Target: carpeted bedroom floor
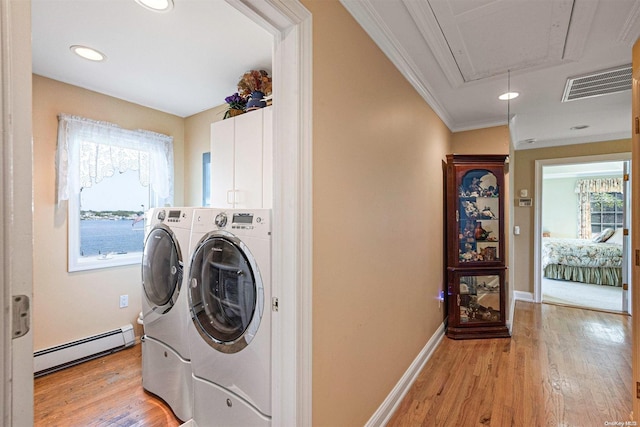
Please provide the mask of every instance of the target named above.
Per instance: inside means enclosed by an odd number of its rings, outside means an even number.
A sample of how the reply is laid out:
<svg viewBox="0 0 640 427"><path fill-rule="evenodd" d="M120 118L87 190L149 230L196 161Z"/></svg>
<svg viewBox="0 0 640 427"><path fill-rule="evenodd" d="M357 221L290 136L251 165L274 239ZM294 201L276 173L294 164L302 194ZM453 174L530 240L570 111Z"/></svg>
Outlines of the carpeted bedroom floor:
<svg viewBox="0 0 640 427"><path fill-rule="evenodd" d="M622 311L622 288L618 287L606 286L556 280L542 278L542 302L579 306L589 308L610 311Z"/></svg>

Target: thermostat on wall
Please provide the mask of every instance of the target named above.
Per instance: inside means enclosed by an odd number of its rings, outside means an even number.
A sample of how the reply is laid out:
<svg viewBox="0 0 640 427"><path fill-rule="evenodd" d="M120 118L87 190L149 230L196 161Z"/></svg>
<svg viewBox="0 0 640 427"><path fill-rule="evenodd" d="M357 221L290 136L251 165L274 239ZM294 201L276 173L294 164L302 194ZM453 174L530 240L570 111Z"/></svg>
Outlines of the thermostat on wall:
<svg viewBox="0 0 640 427"><path fill-rule="evenodd" d="M531 207L532 205L532 198L520 198L519 200L519 204L517 204L521 207Z"/></svg>

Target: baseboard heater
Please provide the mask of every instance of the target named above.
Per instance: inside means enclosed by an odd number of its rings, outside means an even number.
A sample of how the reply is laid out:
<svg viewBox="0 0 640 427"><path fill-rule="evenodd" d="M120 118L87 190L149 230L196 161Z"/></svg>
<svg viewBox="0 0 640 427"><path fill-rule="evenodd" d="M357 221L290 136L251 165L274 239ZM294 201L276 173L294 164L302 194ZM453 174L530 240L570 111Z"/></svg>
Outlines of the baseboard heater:
<svg viewBox="0 0 640 427"><path fill-rule="evenodd" d="M135 336L132 325L128 324L120 328L57 346L35 352L34 355L34 376L37 377L69 367L108 354L112 353L131 346L135 343Z"/></svg>

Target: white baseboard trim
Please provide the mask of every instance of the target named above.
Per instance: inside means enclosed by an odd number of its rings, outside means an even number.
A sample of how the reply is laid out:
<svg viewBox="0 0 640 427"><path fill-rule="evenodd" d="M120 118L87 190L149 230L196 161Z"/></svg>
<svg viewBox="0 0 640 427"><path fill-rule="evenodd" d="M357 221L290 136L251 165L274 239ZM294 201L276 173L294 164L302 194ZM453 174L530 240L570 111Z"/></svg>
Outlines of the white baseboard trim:
<svg viewBox="0 0 640 427"><path fill-rule="evenodd" d="M529 292L519 291L514 291L514 300L517 300L529 302L534 302L534 300L533 293Z"/></svg>
<svg viewBox="0 0 640 427"><path fill-rule="evenodd" d="M364 427L380 427L386 425L408 391L427 362L444 337L445 326L443 322L418 355L381 405L367 422Z"/></svg>

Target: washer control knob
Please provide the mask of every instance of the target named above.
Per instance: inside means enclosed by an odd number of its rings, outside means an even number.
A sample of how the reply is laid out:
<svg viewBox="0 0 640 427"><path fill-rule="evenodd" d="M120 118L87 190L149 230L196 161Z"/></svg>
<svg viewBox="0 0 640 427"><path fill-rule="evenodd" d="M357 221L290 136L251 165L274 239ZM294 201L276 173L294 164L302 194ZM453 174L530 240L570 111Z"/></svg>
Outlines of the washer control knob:
<svg viewBox="0 0 640 427"><path fill-rule="evenodd" d="M215 218L214 222L216 226L220 228L224 228L227 224L227 215L224 213L219 213Z"/></svg>
<svg viewBox="0 0 640 427"><path fill-rule="evenodd" d="M160 221L163 221L165 219L166 215L166 214L165 210L160 210L157 215L157 219Z"/></svg>

